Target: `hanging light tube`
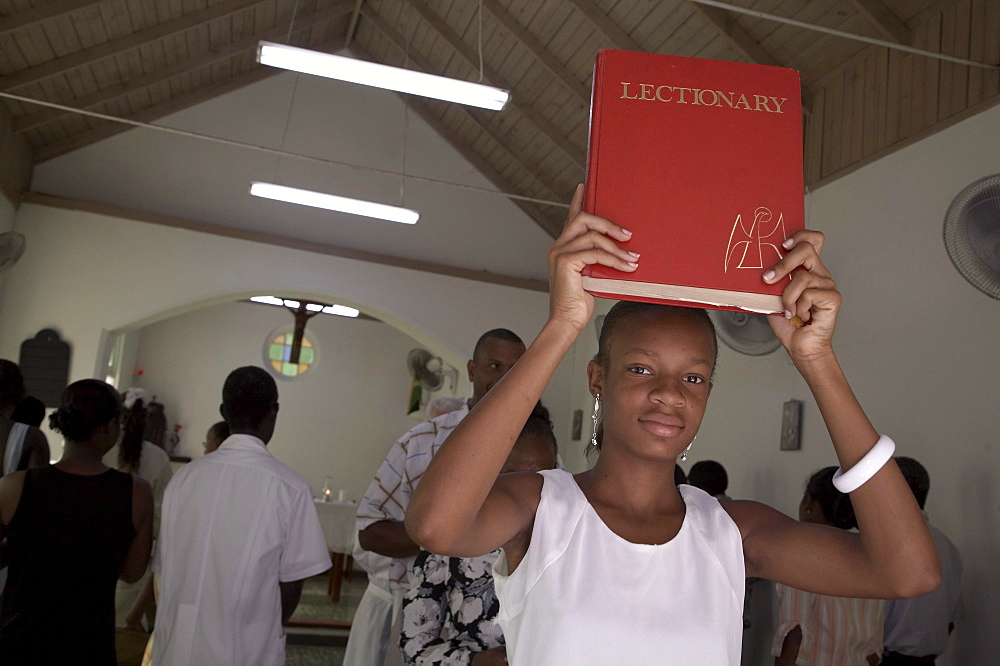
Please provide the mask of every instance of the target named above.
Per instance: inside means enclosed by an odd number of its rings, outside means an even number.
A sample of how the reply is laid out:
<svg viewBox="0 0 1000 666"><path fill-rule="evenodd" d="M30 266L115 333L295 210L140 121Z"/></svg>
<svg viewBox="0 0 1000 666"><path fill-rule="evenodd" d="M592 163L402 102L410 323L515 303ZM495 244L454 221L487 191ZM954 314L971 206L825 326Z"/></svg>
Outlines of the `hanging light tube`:
<svg viewBox="0 0 1000 666"><path fill-rule="evenodd" d="M251 182L250 195L269 199L341 212L407 224L415 224L419 218L419 212L409 209L307 190L260 182Z"/></svg>
<svg viewBox="0 0 1000 666"><path fill-rule="evenodd" d="M494 110L502 110L510 97L509 91L485 85L360 60L261 40L257 50L257 61L261 64L344 81Z"/></svg>

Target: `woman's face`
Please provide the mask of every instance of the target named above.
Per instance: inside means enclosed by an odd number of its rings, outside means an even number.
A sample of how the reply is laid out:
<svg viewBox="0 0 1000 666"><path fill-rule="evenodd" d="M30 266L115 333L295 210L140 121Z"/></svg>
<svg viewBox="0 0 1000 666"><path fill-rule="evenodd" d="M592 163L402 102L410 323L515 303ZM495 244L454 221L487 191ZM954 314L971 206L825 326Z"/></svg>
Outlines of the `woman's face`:
<svg viewBox="0 0 1000 666"><path fill-rule="evenodd" d="M715 361L715 349L711 333L706 323L693 313L670 311L650 311L635 314L619 322L612 336L606 367L597 366L591 373L591 390L599 391L604 405L604 452L611 446L627 446L639 455L658 459L675 458L690 444L699 429L711 390L711 376Z"/></svg>

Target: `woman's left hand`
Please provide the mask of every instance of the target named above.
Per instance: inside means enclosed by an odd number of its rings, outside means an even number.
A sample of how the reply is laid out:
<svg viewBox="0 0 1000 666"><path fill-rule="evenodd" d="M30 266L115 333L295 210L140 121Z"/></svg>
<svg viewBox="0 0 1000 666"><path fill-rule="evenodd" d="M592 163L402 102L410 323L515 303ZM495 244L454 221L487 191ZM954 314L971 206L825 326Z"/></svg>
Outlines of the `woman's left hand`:
<svg viewBox="0 0 1000 666"><path fill-rule="evenodd" d="M794 361L805 360L832 353L832 338L842 298L830 273L819 257L826 239L820 231L803 230L794 234L784 244L787 254L762 276L765 282L772 284L784 279L791 274L791 280L782 293L782 301L786 310L785 317L770 316L769 320L775 333ZM804 325L799 325L795 318L799 318Z"/></svg>

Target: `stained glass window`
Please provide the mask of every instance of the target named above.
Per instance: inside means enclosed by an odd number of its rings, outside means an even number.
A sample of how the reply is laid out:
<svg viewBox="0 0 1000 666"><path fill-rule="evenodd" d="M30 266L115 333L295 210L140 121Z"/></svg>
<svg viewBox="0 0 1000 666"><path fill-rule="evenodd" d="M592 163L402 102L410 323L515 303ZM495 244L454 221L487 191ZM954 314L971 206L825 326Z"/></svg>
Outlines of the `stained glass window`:
<svg viewBox="0 0 1000 666"><path fill-rule="evenodd" d="M274 335L267 346L266 357L274 371L286 378L295 378L305 374L316 361L316 355L314 345L307 335L303 336L298 363L291 363L291 356L294 334L291 330Z"/></svg>

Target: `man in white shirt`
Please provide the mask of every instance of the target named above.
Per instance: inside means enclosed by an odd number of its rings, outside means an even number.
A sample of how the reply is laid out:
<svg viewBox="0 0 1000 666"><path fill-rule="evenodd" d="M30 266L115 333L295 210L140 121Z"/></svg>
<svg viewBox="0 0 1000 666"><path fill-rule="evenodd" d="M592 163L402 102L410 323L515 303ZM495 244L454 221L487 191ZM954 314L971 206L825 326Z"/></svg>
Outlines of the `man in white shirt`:
<svg viewBox="0 0 1000 666"><path fill-rule="evenodd" d="M886 666L926 665L935 663L935 659L945 651L958 614L961 601L961 585L962 563L957 549L947 536L928 522L928 528L937 548L942 570L942 583L936 591L914 598L890 601L887 607L884 632L885 649L881 663ZM929 490L929 476L925 468L916 460L906 457L896 457L895 459L919 506L923 511Z"/></svg>
<svg viewBox="0 0 1000 666"><path fill-rule="evenodd" d="M225 381L221 411L232 432L216 452L187 465L176 474L166 490L153 568L160 578L153 656L154 663L174 666L199 665L285 664L285 638L282 626L297 607L304 579L330 569L331 561L313 502L311 489L305 479L275 459L265 447L274 430L278 409L277 388L272 377L262 368L243 367L233 371Z"/></svg>
<svg viewBox="0 0 1000 666"><path fill-rule="evenodd" d="M473 385L473 394L467 406L422 423L409 430L393 445L372 481L358 509L359 546L354 553L355 561L368 572L369 583L353 621L343 666L379 666L403 663L398 646L398 618L403 595L409 588L408 571L420 549L406 534L403 521L410 496L431 460L447 437L475 405L510 369L525 351L525 344L515 333L503 328L485 332L477 342L467 367L469 378Z"/></svg>

